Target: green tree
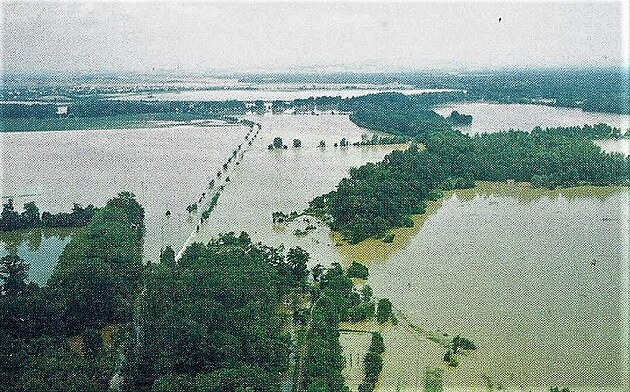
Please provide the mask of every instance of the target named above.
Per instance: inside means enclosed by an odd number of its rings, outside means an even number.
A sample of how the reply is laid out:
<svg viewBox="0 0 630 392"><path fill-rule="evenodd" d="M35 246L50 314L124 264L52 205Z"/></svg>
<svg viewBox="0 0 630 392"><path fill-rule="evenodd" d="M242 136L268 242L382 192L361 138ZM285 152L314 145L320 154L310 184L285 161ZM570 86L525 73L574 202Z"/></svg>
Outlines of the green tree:
<svg viewBox="0 0 630 392"><path fill-rule="evenodd" d="M3 203L3 209L0 215L0 230L5 231L14 230L19 228L19 215L14 209L13 203L13 199L8 199L6 203Z"/></svg>
<svg viewBox="0 0 630 392"><path fill-rule="evenodd" d="M172 266L175 264L175 253L171 246L166 246L161 253L160 258L160 263L165 265Z"/></svg>
<svg viewBox="0 0 630 392"><path fill-rule="evenodd" d="M20 216L20 222L21 226L25 228L29 228L38 227L41 222L40 217L40 213L38 208L34 202L29 202L24 204L24 210Z"/></svg>
<svg viewBox="0 0 630 392"><path fill-rule="evenodd" d="M377 309L377 320L379 323L383 323L387 321L391 318L392 314L392 304L390 300L386 298L378 300Z"/></svg>
<svg viewBox="0 0 630 392"><path fill-rule="evenodd" d="M0 278L3 282L1 291L3 295L12 296L20 295L26 290L29 266L23 259L16 255L7 255L0 259Z"/></svg>
<svg viewBox="0 0 630 392"><path fill-rule="evenodd" d="M364 265L355 261L353 261L349 267L346 273L348 277L353 278L367 279L367 278L369 274L368 268Z"/></svg>
<svg viewBox="0 0 630 392"><path fill-rule="evenodd" d="M103 342L102 335L100 331L92 328L87 328L83 331L82 336L83 345L84 349L83 350L86 358L94 359L97 355L103 346Z"/></svg>
<svg viewBox="0 0 630 392"><path fill-rule="evenodd" d="M283 141L281 137L274 137L273 142L273 147L277 149L283 147Z"/></svg>
<svg viewBox="0 0 630 392"><path fill-rule="evenodd" d="M292 275L295 280L296 284L304 284L308 275L307 263L310 257L306 251L299 247L289 249L286 259Z"/></svg>

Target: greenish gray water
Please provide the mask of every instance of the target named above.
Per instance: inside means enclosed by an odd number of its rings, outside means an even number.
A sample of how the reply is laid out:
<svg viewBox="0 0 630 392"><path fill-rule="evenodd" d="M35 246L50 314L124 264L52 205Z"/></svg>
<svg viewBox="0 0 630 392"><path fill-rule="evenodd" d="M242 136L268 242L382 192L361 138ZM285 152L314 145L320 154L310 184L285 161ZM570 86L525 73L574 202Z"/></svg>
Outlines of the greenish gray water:
<svg viewBox="0 0 630 392"><path fill-rule="evenodd" d="M70 211L73 202L101 206L120 191L126 190L134 193L146 212L145 260L157 260L160 248L167 245L181 245L194 226L194 220L185 210L186 206L195 202L236 146L241 143L249 128L241 126L209 127L186 125L163 128L38 132L0 133L2 172L0 187L3 202L12 197L16 208L20 212L24 203L34 200L41 211ZM171 210L171 217L165 217L166 210Z"/></svg>
<svg viewBox="0 0 630 392"><path fill-rule="evenodd" d="M49 278L56 263L64 248L78 229L32 229L12 232L0 232L0 257L4 257L7 253L16 254L25 260L30 264L29 273L29 280L43 285Z"/></svg>
<svg viewBox="0 0 630 392"><path fill-rule="evenodd" d="M630 116L626 115L610 113L585 112L580 109L555 107L529 104L505 104L478 102L470 103L456 103L437 106L433 109L439 114L447 116L454 110L464 114L473 115L473 121L471 125L458 127L463 132L469 134L502 131L513 129L519 129L525 131L531 131L535 126L548 127L559 127L582 126L586 124L593 125L600 123L605 123L625 131L630 127Z"/></svg>

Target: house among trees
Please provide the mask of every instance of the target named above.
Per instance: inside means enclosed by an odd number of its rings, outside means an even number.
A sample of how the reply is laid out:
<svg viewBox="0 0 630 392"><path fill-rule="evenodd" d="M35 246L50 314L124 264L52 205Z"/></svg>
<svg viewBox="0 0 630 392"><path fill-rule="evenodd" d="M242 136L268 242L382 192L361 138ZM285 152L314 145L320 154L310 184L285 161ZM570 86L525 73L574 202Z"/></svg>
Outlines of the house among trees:
<svg viewBox="0 0 630 392"><path fill-rule="evenodd" d="M61 106L57 106L57 110L56 113L58 117L67 117L68 115L68 107L67 105L63 105Z"/></svg>

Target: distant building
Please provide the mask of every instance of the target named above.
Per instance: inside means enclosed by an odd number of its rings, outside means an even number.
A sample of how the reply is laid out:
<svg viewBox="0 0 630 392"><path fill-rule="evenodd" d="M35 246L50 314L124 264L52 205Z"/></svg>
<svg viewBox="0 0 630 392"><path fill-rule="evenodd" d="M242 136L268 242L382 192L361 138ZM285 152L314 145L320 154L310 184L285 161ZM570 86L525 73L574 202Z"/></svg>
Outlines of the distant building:
<svg viewBox="0 0 630 392"><path fill-rule="evenodd" d="M66 105L62 106L57 106L57 109L56 114L60 117L67 117L68 115L68 106Z"/></svg>

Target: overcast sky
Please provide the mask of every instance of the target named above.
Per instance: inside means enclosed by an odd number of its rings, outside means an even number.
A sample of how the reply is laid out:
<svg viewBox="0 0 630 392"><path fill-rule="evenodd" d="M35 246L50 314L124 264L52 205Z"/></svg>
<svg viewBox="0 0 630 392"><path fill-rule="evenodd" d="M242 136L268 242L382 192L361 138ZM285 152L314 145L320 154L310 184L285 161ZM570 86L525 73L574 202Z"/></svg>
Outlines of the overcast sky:
<svg viewBox="0 0 630 392"><path fill-rule="evenodd" d="M2 50L3 68L8 71L76 70L126 70L149 71L153 69L243 71L310 69L388 70L465 69L512 67L587 66L615 66L627 64L622 48L628 43L622 33L627 27L627 6L623 0L615 2L472 2L433 3L429 2L312 3L244 2L235 4L176 2L121 2L117 3L27 2L2 4Z"/></svg>

